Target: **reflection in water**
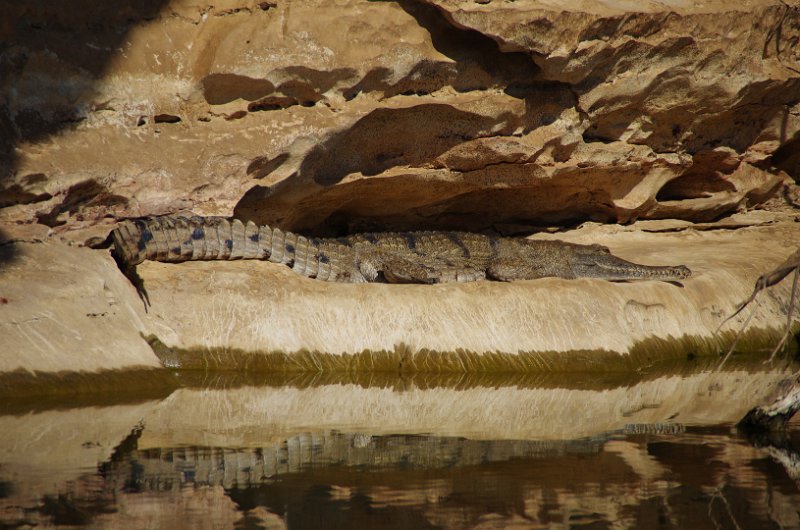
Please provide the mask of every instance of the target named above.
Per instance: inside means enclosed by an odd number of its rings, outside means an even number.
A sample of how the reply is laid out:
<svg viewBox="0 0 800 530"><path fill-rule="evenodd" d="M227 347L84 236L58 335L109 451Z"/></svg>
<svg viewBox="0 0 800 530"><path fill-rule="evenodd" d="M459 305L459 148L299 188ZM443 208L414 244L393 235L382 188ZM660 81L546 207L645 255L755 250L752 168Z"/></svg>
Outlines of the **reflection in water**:
<svg viewBox="0 0 800 530"><path fill-rule="evenodd" d="M82 474L55 495L47 495L12 518L13 506L4 505L5 524L44 522L115 527L180 526L196 528L232 525L249 528L496 528L500 527L605 528L798 528L799 487L765 451L754 448L724 427L672 434L616 435L567 442L483 441L425 436L373 436L332 432L303 434L259 448L192 447L136 449L140 430L131 435L98 470ZM13 481L4 483L13 491Z"/></svg>
<svg viewBox="0 0 800 530"><path fill-rule="evenodd" d="M739 369L713 374L661 375L624 386L615 384L589 391L583 382L570 389L555 384L502 386L461 385L461 389L382 384L375 387L330 382L306 387L259 386L209 387L194 383L163 398L106 406L80 406L69 410L46 408L0 416L0 526L61 525L106 528L800 528L800 491L796 474L800 431L794 431L776 447L756 447L707 411L703 420L696 408L703 399L702 411L724 408L728 388L752 391L743 378L767 385L787 371L749 372ZM430 426L456 403L450 392L495 416L500 405L523 409L513 419L540 423L539 428L506 427L465 407L456 410L472 412L460 435L454 422L439 429L413 429L402 408L411 406L421 425ZM343 397L349 396L360 414L335 415ZM582 417L573 402L583 400L588 411L605 411L607 418ZM590 433L565 439L552 436L554 431ZM669 400L673 393L689 394L691 404ZM695 418L688 426L669 418L674 415Z"/></svg>

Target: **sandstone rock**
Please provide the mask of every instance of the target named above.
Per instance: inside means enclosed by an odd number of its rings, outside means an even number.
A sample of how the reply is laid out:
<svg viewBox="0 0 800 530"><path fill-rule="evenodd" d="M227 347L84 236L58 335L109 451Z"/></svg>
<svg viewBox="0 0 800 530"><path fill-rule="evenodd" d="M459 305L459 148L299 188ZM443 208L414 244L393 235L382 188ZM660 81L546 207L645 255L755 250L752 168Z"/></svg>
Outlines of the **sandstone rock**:
<svg viewBox="0 0 800 530"><path fill-rule="evenodd" d="M682 230L666 223L661 234L657 228L590 224L583 229L559 234L539 234L538 238L607 244L616 255L648 265L687 264L694 274L680 286L662 282L615 283L597 280L545 279L512 283L484 282L436 285L334 284L302 278L283 266L258 261L163 263L145 262L138 267L151 304L147 313L132 287L105 250L91 250L56 242L5 244L0 280L0 325L13 356L3 356L0 371L87 371L156 366L252 370L441 371L532 371L575 368L586 370L631 369L660 359L715 354L726 349L746 319L742 314L717 332L717 327L748 296L756 278L800 246L800 230L786 213L707 225L703 231ZM790 289L788 280L761 298L740 347L747 349L767 348L782 336Z"/></svg>
<svg viewBox="0 0 800 530"><path fill-rule="evenodd" d="M146 317L133 289L110 258L90 250L51 242L38 244L20 243L0 246L0 334L3 344L0 360L0 374L19 370L31 372L96 371L162 366L142 337Z"/></svg>
<svg viewBox="0 0 800 530"><path fill-rule="evenodd" d="M719 1L693 4L672 1L644 3L635 7L612 1L563 5L559 2L524 0L508 6L487 8L456 0L430 0L457 26L477 30L498 42L501 50L529 53L540 69L542 78L570 85L577 93L578 103L592 123L588 133L602 140L622 139L651 146L657 150L683 148L694 154L722 143L743 152L765 134L785 142L786 135L796 134L797 128L782 132L775 128L797 102L798 85L797 24L799 7L773 0L759 0L735 5Z"/></svg>
<svg viewBox="0 0 800 530"><path fill-rule="evenodd" d="M191 210L203 214L239 214L292 229L335 234L361 227L395 228L450 227L481 229L504 223L558 224L584 220L620 222L668 217L704 222L769 198L786 174L799 176L793 154L799 131L800 67L797 54L798 8L775 0L756 0L732 7L722 1L697 5L663 2L632 7L611 2L568 4L531 0L503 4L430 0L430 5L414 2L269 3L235 0L212 6L195 0L151 1L133 10L113 3L103 10L79 9L42 2L3 6L4 32L16 44L0 53L4 74L0 116L7 140L1 206L14 206L10 222L63 226L66 232L106 216L123 217Z"/></svg>
<svg viewBox="0 0 800 530"><path fill-rule="evenodd" d="M0 33L10 45L0 51L0 241L46 241L51 247L15 247L50 257L31 268L53 280L75 274L65 263L82 263L92 278L107 280L138 320L98 327L91 335L98 349L108 328L123 329L137 352L119 363L153 363L137 334L156 335L171 347L223 347L224 319L233 317L230 348L355 352L366 347L393 351L401 342L420 349L518 352L596 349L625 352L646 336L708 336L712 318L697 325L686 316L704 311L698 297L723 289L719 307L730 308L758 274L781 260L783 248L752 242L764 254L747 261L718 262L717 252L684 234L660 251L658 263L686 262L702 272L706 253L716 276L694 278L684 291L664 290L665 286L570 284L551 280L515 291L501 285L446 288L431 310L415 306L429 291L378 286L367 294L362 287L309 287L279 271L265 273L282 285L258 286L254 292L280 303L266 312L251 292L263 264L194 264L173 268L152 264L143 266L160 312L174 294L181 307L200 307L210 293L185 284L182 277L225 278L225 293L204 309L212 323L204 329L180 311L146 317L109 260L83 249L54 246L105 235L118 218L181 212L238 216L309 234L334 235L355 231L436 228L521 232L592 222L633 223L639 220L686 221L710 226L726 215L763 204L799 175L796 153L800 134L800 64L798 60L799 8L776 0L753 0L731 7L727 2L624 4L528 0L506 3L445 0L382 2L267 2L228 0L212 5L196 0L150 0L133 8L125 2L65 4L42 1L0 5ZM502 338L462 338L492 316L479 301L487 294L510 306L544 298L540 285L582 298L597 295L619 308L620 292L657 292L677 320L658 317L660 328L634 331L609 321L609 343L523 325L511 320L501 325ZM59 306L78 330L84 325L76 315L91 313L103 293L87 285L84 293ZM339 331L305 337L320 322L290 323L291 301L311 306L317 317ZM7 287L16 301L24 291L43 297L24 311L39 315L55 291L48 280L39 291ZM38 352L28 369L62 368L49 353ZM777 306L766 309L759 328L776 328ZM375 292L391 307L364 313ZM453 318L453 328L429 329L431 320ZM118 362L97 352L99 361L84 366L114 367ZM243 321L261 330L242 344ZM635 232L620 232L617 249L638 238ZM23 268L10 268L3 278L25 278ZM355 336L343 303L361 324ZM581 309L567 310L558 318L581 319ZM629 257L662 246L653 239ZM796 244L794 230L774 233ZM459 303L475 311L462 319ZM544 304L534 313L556 315ZM733 240L752 243L744 231ZM383 322L402 323L389 332ZM78 343L65 339L65 352Z"/></svg>

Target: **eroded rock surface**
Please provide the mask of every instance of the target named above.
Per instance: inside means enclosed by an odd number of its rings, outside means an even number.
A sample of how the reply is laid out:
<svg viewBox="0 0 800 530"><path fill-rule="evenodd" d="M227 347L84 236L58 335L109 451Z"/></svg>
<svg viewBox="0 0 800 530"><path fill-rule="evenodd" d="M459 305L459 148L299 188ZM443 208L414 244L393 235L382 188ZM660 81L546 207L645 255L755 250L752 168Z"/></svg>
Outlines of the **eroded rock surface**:
<svg viewBox="0 0 800 530"><path fill-rule="evenodd" d="M6 140L0 219L17 223L39 223L68 232L91 225L98 219L177 212L238 215L290 229L332 234L362 229L491 228L503 223L560 224L584 220L625 222L645 218L677 218L704 222L771 197L787 176L799 176L795 150L800 129L800 64L798 60L800 9L794 2L759 0L733 5L724 2L568 3L534 0L480 3L451 0L380 2L263 2L232 0L212 5L195 0L151 1L136 8L77 9L47 2L3 5L5 41L15 43L0 52L2 72L1 122Z"/></svg>
<svg viewBox="0 0 800 530"><path fill-rule="evenodd" d="M312 235L333 235L368 230L459 229L529 234L540 226L569 225L584 221L630 223L638 220L712 224L728 214L760 205L778 193L797 203L798 147L800 140L800 6L794 1L620 3L616 2L401 0L394 2L225 0L212 5L198 0L150 0L133 7L123 1L64 3L40 1L0 5L0 113L0 244L37 242L56 269L64 240L81 243L89 236L104 236L119 218L186 212L235 216ZM518 351L601 349L622 352L649 336L706 336L717 320L692 321L686 315L708 313L700 298L723 293L717 312L737 304L756 276L785 257L780 246L761 245L746 235L731 235L731 245L753 244L753 259L721 262L712 235L694 242L690 231L665 246L653 240L632 249L635 261L657 247L656 263L685 263L702 273L681 291L667 285L619 286L551 281L519 287L478 284L442 292L375 286L374 291L317 292L287 272L261 272L261 264L195 264L176 269L150 263L142 271L154 288L154 314L126 328L131 337L145 332L174 347L241 347L270 350L360 351L361 347L392 350L400 343L439 350ZM513 318L482 338L461 340L493 318L482 299L486 296L570 323L586 319L581 307L555 312L543 302L555 289L582 299L596 295L618 308L630 293L655 298L676 321L640 312L628 319L633 327L656 321L658 329L633 332L610 315L595 322L615 338L593 340L541 321L521 326ZM226 333L214 312L206 329L169 307L193 308L213 297L199 314L231 306L237 320ZM96 274L112 283L113 262L86 250L86 278ZM35 293L44 308L53 289L45 281L40 290L6 286L0 297L18 301L23 293ZM298 325L293 303L317 313L327 328L317 337L307 336L314 319ZM777 302L756 323L772 329L780 318ZM609 241L615 251L638 237L634 230ZM243 321L263 330L241 344ZM2 278L22 278L24 273L2 262ZM213 278L201 288L183 283L187 277ZM372 313L365 306L376 294L386 304ZM795 231L785 228L780 245L796 243ZM81 249L68 248L63 263L71 263ZM446 317L455 323L432 330L430 324ZM428 308L421 307L432 292L442 296ZM66 277L41 265L52 281ZM139 303L122 284L129 304ZM94 287L85 296L103 299Z"/></svg>

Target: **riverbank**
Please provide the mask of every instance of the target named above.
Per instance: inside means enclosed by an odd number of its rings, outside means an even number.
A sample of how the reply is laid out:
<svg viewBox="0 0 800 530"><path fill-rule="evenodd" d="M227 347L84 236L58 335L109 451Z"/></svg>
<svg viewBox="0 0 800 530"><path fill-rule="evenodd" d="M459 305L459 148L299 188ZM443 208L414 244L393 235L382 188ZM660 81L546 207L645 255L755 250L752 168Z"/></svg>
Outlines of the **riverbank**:
<svg viewBox="0 0 800 530"><path fill-rule="evenodd" d="M716 355L728 348L750 313L740 315L715 331L749 294L757 277L785 259L800 243L800 227L791 213L759 211L704 226L670 222L642 222L628 227L588 224L574 231L532 237L608 245L615 254L632 261L653 265L686 264L694 274L680 284L651 281L636 282L548 279L507 283L485 281L450 285L331 284L302 278L283 266L257 261L164 263L145 262L138 267L151 303L147 311L132 285L117 268L107 250L95 250L50 240L5 245L6 258L0 271L0 320L6 347L0 359L0 374L21 370L39 373L84 372L165 367L195 369L277 371L505 372L589 370L598 371L635 370L659 360ZM777 343L783 333L791 283L787 281L761 296L737 349L754 352Z"/></svg>

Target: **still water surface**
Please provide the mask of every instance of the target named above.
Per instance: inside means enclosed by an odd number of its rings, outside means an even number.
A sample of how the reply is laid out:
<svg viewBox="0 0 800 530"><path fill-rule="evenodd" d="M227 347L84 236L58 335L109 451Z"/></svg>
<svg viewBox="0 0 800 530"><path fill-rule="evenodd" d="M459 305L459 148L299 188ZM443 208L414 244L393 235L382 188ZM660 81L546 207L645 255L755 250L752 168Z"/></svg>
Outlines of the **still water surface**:
<svg viewBox="0 0 800 530"><path fill-rule="evenodd" d="M796 368L791 366L769 369L738 365L721 372L683 369L631 376L565 374L548 376L372 378L300 377L243 380L234 375L174 375L174 387L120 400L103 393L79 399L54 398L7 405L0 419L0 527L173 528L677 528L800 528L799 452L800 429L795 425L786 439L758 446L736 432L733 423L762 389Z"/></svg>

